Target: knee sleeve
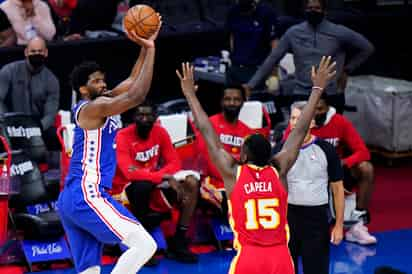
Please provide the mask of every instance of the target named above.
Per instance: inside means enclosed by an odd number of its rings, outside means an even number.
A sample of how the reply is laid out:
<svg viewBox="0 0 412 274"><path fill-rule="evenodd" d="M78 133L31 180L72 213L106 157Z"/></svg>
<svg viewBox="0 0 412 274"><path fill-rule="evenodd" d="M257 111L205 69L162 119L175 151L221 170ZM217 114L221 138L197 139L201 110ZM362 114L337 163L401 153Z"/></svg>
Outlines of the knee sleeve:
<svg viewBox="0 0 412 274"><path fill-rule="evenodd" d="M156 243L149 233L140 225L138 225L136 230L132 232L129 233L122 243L128 247L131 248L138 248L143 252L151 253L150 254L149 258L154 254L157 248L157 244Z"/></svg>
<svg viewBox="0 0 412 274"><path fill-rule="evenodd" d="M100 266L92 266L94 267L90 267L83 271L78 274L100 274Z"/></svg>

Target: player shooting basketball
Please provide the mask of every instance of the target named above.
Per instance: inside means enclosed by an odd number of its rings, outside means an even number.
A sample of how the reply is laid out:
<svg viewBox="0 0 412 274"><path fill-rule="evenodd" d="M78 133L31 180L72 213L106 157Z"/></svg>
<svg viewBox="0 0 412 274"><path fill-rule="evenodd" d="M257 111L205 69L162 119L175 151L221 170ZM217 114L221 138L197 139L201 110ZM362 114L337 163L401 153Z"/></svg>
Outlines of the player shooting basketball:
<svg viewBox="0 0 412 274"><path fill-rule="evenodd" d="M114 116L136 106L144 100L150 88L152 79L155 53L155 41L160 27L156 33L147 39L141 38L134 30L127 33L130 39L134 41L142 47L139 57L130 77L111 92L107 92L104 71L95 63L84 63L75 68L72 75L72 84L81 99L73 108L73 115L75 122L73 152L68 175L65 182L65 186L58 200L59 213L70 244L76 271L83 274L99 274L103 244L117 244L121 243L130 249L122 254L111 273L119 274L136 273L146 261L150 259L156 250L156 243L137 221L129 211L112 199L107 192L111 187L116 165L116 160L114 139L119 125ZM108 94L112 96L102 96Z"/></svg>
<svg viewBox="0 0 412 274"><path fill-rule="evenodd" d="M256 273L279 274L293 274L294 270L287 244L288 239L287 212L287 188L286 175L296 160L301 146L309 128L310 123L314 116L316 106L324 89L335 74L335 62L331 64L331 57L323 57L317 69L312 68L312 92L308 101L295 128L285 143L281 151L271 159L271 145L262 135L256 134L249 136L244 142L241 149L241 163L236 162L222 147L207 116L195 95L197 88L194 82L193 67L187 63L182 64L182 73L176 71L181 83L181 87L192 111L196 124L204 138L211 158L223 178L228 197L230 217L230 222L236 237L234 247L238 252L231 265L230 274L252 274ZM259 258L259 263L250 258Z"/></svg>

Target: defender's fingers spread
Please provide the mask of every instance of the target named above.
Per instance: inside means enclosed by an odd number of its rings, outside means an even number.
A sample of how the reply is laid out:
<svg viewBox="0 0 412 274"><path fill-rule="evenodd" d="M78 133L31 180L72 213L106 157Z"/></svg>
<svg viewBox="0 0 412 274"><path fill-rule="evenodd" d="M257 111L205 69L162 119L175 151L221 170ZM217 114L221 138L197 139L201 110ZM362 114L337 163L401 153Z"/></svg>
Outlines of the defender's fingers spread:
<svg viewBox="0 0 412 274"><path fill-rule="evenodd" d="M179 79L182 80L182 76L179 71L180 70L176 70L176 73Z"/></svg>

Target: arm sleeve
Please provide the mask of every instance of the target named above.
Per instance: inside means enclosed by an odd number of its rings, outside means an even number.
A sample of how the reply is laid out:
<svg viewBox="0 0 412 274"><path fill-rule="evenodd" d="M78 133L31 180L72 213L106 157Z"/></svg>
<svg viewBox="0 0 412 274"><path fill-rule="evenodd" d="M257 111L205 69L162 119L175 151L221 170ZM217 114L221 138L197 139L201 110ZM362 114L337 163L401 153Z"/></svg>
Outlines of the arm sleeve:
<svg viewBox="0 0 412 274"><path fill-rule="evenodd" d="M40 36L49 41L52 40L56 32L56 30L55 26L51 17L51 13L49 7L44 2L40 1L39 0L39 4L35 6L35 15L32 20L32 23L36 30L40 35Z"/></svg>
<svg viewBox="0 0 412 274"><path fill-rule="evenodd" d="M327 160L327 168L329 180L329 182L335 182L342 181L343 179L343 170L340 159L334 147L330 144L325 141L318 139L316 143L324 152L326 156Z"/></svg>
<svg viewBox="0 0 412 274"><path fill-rule="evenodd" d="M374 46L362 35L348 28L344 27L342 33L343 35L344 45L350 48L354 48L357 52L346 62L345 69L346 72L350 73L358 67L370 57L374 51Z"/></svg>
<svg viewBox="0 0 412 274"><path fill-rule="evenodd" d="M290 40L289 42L290 31L288 31L281 39L277 47L273 49L270 54L265 60L264 62L259 68L252 78L248 83L248 87L254 88L260 84L272 71L274 67L278 64L282 57L289 51L290 47Z"/></svg>
<svg viewBox="0 0 412 274"><path fill-rule="evenodd" d="M127 135L119 132L116 138L116 147L117 163L118 167L124 176L128 181L150 181L156 184L160 183L162 179L161 177L157 176L151 172L148 172L143 170L129 171L129 167L134 165L135 167L136 163L131 153L130 144L134 141L129 139Z"/></svg>
<svg viewBox="0 0 412 274"><path fill-rule="evenodd" d="M350 122L344 118L342 125L344 133L342 142L348 147L352 154L348 157L343 160L345 165L350 168L354 165L360 163L364 161L370 161L370 154L368 149L360 136L356 130Z"/></svg>
<svg viewBox="0 0 412 274"><path fill-rule="evenodd" d="M54 124L56 115L59 107L60 89L59 83L56 77L52 74L51 75L48 80L47 91L47 98L44 107L44 115L41 120L41 123L44 130L48 129L49 128Z"/></svg>
<svg viewBox="0 0 412 274"><path fill-rule="evenodd" d="M0 113L4 113L8 112L8 108L6 105L6 100L9 90L10 83L11 79L11 73L10 66L5 65L0 71Z"/></svg>
<svg viewBox="0 0 412 274"><path fill-rule="evenodd" d="M161 136L161 140L160 146L161 156L164 161L164 164L162 168L156 172L157 176L161 176L162 178L165 174L169 174L172 175L181 169L181 163L178 154L171 141L170 137L166 131L162 129L160 132Z"/></svg>

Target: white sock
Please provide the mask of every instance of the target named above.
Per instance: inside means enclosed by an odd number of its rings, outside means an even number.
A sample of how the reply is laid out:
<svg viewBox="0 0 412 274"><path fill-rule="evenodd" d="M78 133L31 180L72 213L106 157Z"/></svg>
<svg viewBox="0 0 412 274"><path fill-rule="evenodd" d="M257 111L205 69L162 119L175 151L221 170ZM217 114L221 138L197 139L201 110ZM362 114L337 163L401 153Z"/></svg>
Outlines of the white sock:
<svg viewBox="0 0 412 274"><path fill-rule="evenodd" d="M137 225L136 231L131 232L122 243L130 248L122 254L119 259L117 263L113 269L111 273L114 274L136 274L140 269L154 254L157 248L156 243L150 235L141 225Z"/></svg>

